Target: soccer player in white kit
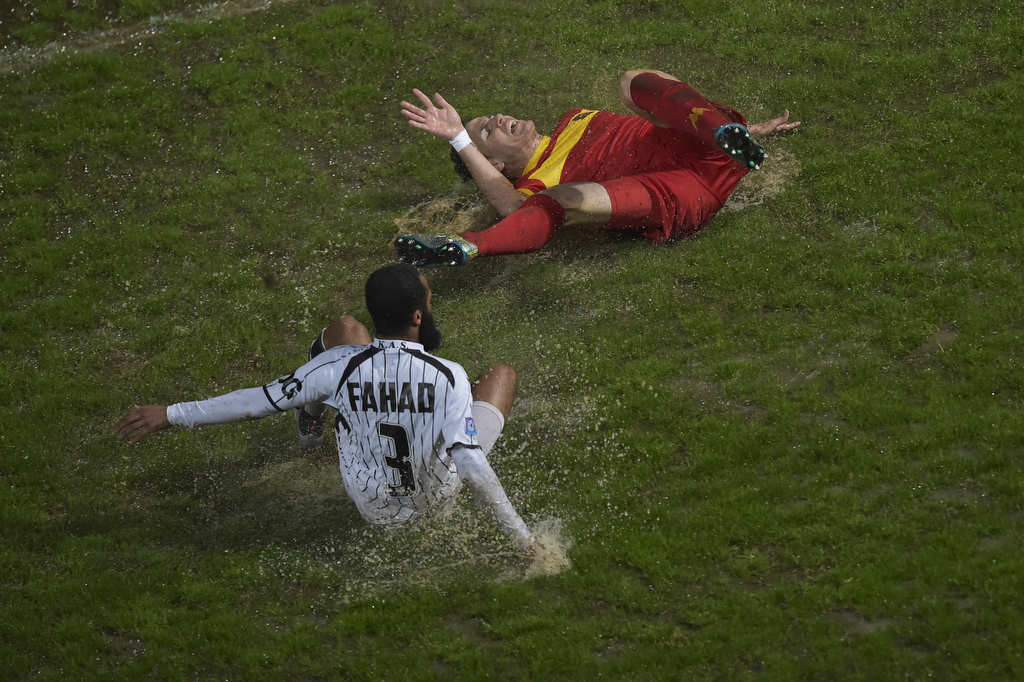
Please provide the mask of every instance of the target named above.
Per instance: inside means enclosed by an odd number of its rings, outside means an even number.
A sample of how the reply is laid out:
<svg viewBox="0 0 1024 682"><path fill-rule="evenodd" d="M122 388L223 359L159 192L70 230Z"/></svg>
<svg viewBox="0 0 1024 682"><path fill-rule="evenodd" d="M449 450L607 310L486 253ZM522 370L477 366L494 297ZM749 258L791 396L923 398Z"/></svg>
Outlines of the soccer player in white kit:
<svg viewBox="0 0 1024 682"><path fill-rule="evenodd" d="M402 263L386 266L372 273L366 284L366 303L378 335L375 340L353 316L343 316L324 329L309 350L310 361L294 372L261 387L243 389L206 400L169 405L136 406L118 423L116 434L134 444L150 434L173 425L190 427L260 418L294 409L301 443L306 448L320 444L328 406L336 411L335 424L341 472L346 490L363 517L371 523L386 524L411 520L446 505L465 483L490 511L506 534L531 558L536 540L509 501L486 456L500 434L515 396L516 374L510 366L498 363L487 368L472 386L462 366L429 353L440 345L441 335L433 321L430 289L424 277L413 266Z"/></svg>

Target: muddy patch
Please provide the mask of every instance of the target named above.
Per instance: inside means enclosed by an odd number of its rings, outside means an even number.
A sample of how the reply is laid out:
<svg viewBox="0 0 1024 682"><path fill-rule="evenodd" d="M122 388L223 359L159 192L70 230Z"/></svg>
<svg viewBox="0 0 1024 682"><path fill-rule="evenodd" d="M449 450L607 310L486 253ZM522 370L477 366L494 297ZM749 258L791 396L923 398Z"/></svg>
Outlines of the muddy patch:
<svg viewBox="0 0 1024 682"><path fill-rule="evenodd" d="M930 334L924 342L910 353L910 359L915 360L923 360L940 353L944 353L959 336L959 330L951 325L947 325L938 328Z"/></svg>
<svg viewBox="0 0 1024 682"><path fill-rule="evenodd" d="M735 212L747 210L760 206L765 202L778 196L799 177L801 167L798 159L785 148L769 148L769 155L765 163L758 171L747 174L734 191L720 212Z"/></svg>
<svg viewBox="0 0 1024 682"><path fill-rule="evenodd" d="M293 533L271 533L260 545L257 573L293 580L325 580L340 587L342 598L361 598L369 594L384 594L398 589L443 590L458 582L453 576L475 576L488 582L505 582L559 574L571 566L567 551L571 543L563 536L561 520L555 517L527 519L540 544L528 563L502 533L485 508L479 506L466 489L445 509L418 521L390 526L375 526L362 520L349 501L337 465L337 454L325 446L306 459L272 463L256 471L241 485L257 505L276 509L276 513L295 516L288 525Z"/></svg>
<svg viewBox="0 0 1024 682"><path fill-rule="evenodd" d="M880 631L885 630L895 625L895 621L888 619L872 619L866 618L855 612L851 611L844 611L832 614L831 619L845 629L849 635L857 635L868 634Z"/></svg>

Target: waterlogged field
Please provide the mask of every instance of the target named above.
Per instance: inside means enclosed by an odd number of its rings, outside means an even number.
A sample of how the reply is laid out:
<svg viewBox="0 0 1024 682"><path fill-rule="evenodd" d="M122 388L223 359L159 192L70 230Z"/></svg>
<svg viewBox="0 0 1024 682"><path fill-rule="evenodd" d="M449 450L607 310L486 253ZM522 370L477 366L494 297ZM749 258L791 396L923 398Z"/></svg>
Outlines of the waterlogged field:
<svg viewBox="0 0 1024 682"><path fill-rule="evenodd" d="M484 2L96 2L11 3L0 17L0 392L0 676L4 679L867 679L1014 680L1024 675L1024 629L1020 624L1024 425L1022 409L1024 214L1018 140L1024 106L1024 13L1018 3L878 3ZM464 114L507 112L548 129L573 105L620 110L615 85L622 71L643 65L671 72L757 121L790 109L804 127L769 144L769 163L746 179L714 222L697 237L660 246L628 237L566 227L543 251L429 272L445 355L475 373L498 359L519 370L519 401L491 458L513 502L554 554L531 571L468 495L438 518L401 528L370 528L346 499L332 448L300 452L291 416L213 428L167 431L131 448L113 438L113 425L134 404L195 399L266 382L299 366L312 336L334 316L350 312L368 324L360 294L367 273L395 259L389 241L399 232L484 226L493 218L472 187L457 184L444 143L411 130L397 112L414 87L441 92Z"/></svg>

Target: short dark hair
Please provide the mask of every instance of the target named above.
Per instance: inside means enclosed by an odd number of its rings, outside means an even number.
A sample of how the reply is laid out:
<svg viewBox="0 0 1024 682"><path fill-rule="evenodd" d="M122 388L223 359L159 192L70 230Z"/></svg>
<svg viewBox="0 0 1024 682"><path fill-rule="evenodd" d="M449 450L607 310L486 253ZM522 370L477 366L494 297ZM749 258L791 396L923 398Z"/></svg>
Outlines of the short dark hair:
<svg viewBox="0 0 1024 682"><path fill-rule="evenodd" d="M450 157L456 172L464 182L470 180L472 176L468 168L457 151L452 146L450 149ZM462 117L461 121L464 127L476 117Z"/></svg>
<svg viewBox="0 0 1024 682"><path fill-rule="evenodd" d="M427 311L427 289L424 285L419 272L414 266L406 263L396 263L378 269L369 276L365 288L366 307L373 321L377 335L402 334L411 327L413 315L416 311Z"/></svg>

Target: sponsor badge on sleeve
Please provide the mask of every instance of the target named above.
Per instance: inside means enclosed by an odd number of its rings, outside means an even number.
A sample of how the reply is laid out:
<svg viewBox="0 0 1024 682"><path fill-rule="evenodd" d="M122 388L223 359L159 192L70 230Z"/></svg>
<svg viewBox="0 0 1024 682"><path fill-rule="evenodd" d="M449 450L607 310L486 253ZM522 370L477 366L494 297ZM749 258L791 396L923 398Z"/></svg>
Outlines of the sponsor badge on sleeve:
<svg viewBox="0 0 1024 682"><path fill-rule="evenodd" d="M475 436L477 433L474 420L472 417L467 417L465 421L466 421L466 425L465 430L468 435Z"/></svg>

